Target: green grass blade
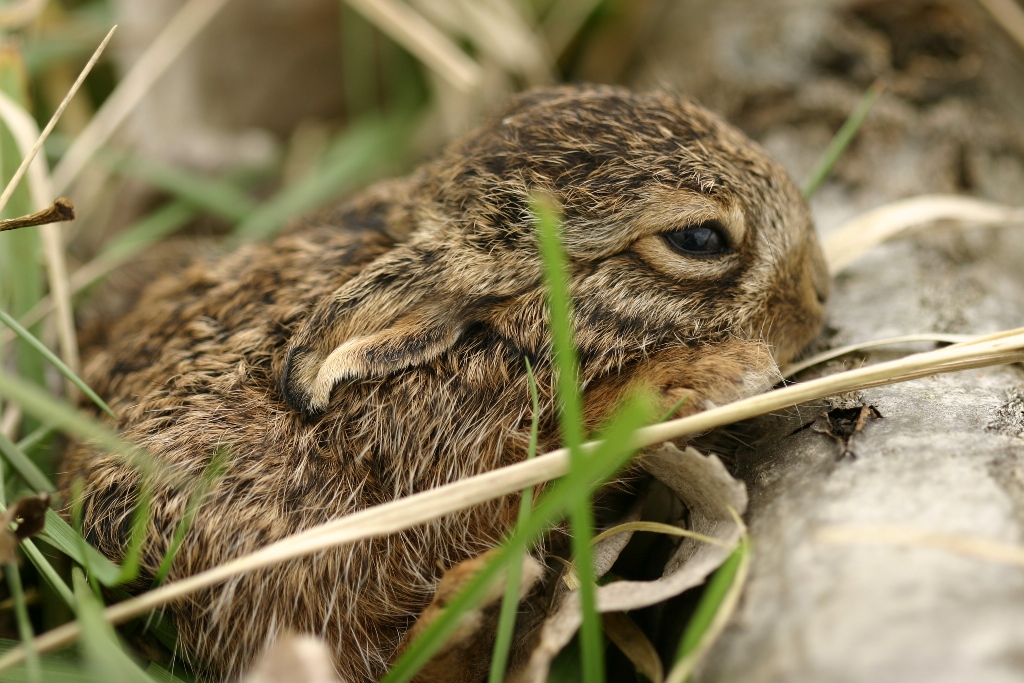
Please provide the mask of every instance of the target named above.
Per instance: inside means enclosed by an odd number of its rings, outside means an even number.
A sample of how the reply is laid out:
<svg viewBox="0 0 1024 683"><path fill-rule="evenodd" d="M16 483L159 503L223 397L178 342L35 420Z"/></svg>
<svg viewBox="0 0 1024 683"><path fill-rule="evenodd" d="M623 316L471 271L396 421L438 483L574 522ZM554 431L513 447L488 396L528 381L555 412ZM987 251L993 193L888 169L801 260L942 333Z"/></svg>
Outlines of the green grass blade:
<svg viewBox="0 0 1024 683"><path fill-rule="evenodd" d="M9 374L0 369L0 395L8 398L19 404L25 413L52 424L63 431L82 440L89 441L123 458L142 473L147 475L175 477L158 457L144 452L126 441L96 420L79 412L67 403L50 395L41 387Z"/></svg>
<svg viewBox="0 0 1024 683"><path fill-rule="evenodd" d="M152 679L143 670L123 649L112 626L103 617L103 605L93 594L81 569L75 568L72 572L78 619L82 627L80 650L88 666L97 680L124 683L152 683Z"/></svg>
<svg viewBox="0 0 1024 683"><path fill-rule="evenodd" d="M405 121L389 120L382 122L364 122L351 126L329 150L322 164L299 181L283 189L274 197L255 210L236 228L231 241L236 244L243 241L266 239L274 234L290 220L322 205L329 200L353 189L359 184L382 170L390 148L396 143L396 136L405 137Z"/></svg>
<svg viewBox="0 0 1024 683"><path fill-rule="evenodd" d="M46 526L44 531L36 537L63 553L79 564L89 568L91 574L101 583L108 586L116 585L121 569L86 542L84 538L77 532L54 511L48 510L46 514Z"/></svg>
<svg viewBox="0 0 1024 683"><path fill-rule="evenodd" d="M521 578L522 560L526 552L526 545L518 545L513 549L507 575L505 592L503 596L488 683L502 683L507 665L519 604L519 586ZM530 437L527 455L527 460L535 458L538 439L540 406L535 376L528 358L524 358L526 366L533 413L532 414ZM521 527L528 523L530 517L533 499L533 487L527 487L522 492L518 517L517 527Z"/></svg>
<svg viewBox="0 0 1024 683"><path fill-rule="evenodd" d="M192 683L192 679L181 678L177 676L163 666L155 662L150 662L146 669L146 672L152 680L158 683Z"/></svg>
<svg viewBox="0 0 1024 683"><path fill-rule="evenodd" d="M96 679L83 670L80 663L64 655L51 655L41 657L41 668L42 678L45 683L97 683ZM4 670L0 679L5 683L34 683L26 667L20 666ZM0 639L0 655L19 645L18 641Z"/></svg>
<svg viewBox="0 0 1024 683"><path fill-rule="evenodd" d="M572 321L572 307L569 290L569 265L559 234L559 219L549 204L542 200L532 203L538 222L539 245L544 267L550 314L554 364L556 369L562 439L570 451L570 469L575 470L585 466L580 448L584 438L582 403L578 379L579 370ZM577 501L570 510L570 526L572 534L572 546L580 581L579 593L583 619L580 632L582 669L584 683L604 683L604 646L600 619L596 607L596 589L593 573L592 541L594 522L590 499L586 496Z"/></svg>
<svg viewBox="0 0 1024 683"><path fill-rule="evenodd" d="M172 653L181 649L176 628L171 617L162 611L154 611L132 621L138 633L147 633L152 635ZM114 586L109 589L118 601L130 600L134 596L119 586Z"/></svg>
<svg viewBox="0 0 1024 683"><path fill-rule="evenodd" d="M658 421L658 423L665 422L672 418L681 407L689 400L689 396L684 396L666 411Z"/></svg>
<svg viewBox="0 0 1024 683"><path fill-rule="evenodd" d="M26 539L21 542L21 546L26 555L40 574L70 608L74 608L74 597L71 590L31 539Z"/></svg>
<svg viewBox="0 0 1024 683"><path fill-rule="evenodd" d="M19 446L10 440L7 436L0 432L0 453L18 475L35 491L51 493L56 491L56 487L42 471L22 450Z"/></svg>
<svg viewBox="0 0 1024 683"><path fill-rule="evenodd" d="M50 422L63 431L82 439L96 441L103 446L115 450L128 450L127 444L111 431L105 428L97 421L77 411L69 404L52 396L43 388L0 370L0 395L18 403L24 411L40 420Z"/></svg>
<svg viewBox="0 0 1024 683"><path fill-rule="evenodd" d="M749 553L749 542L744 536L740 544L712 576L684 632L676 653L675 662L679 662L696 650L708 630L731 587L745 555Z"/></svg>
<svg viewBox="0 0 1024 683"><path fill-rule="evenodd" d="M257 206L257 202L232 182L208 176L201 176L196 173L143 157L125 154L100 159L117 173L138 180L163 191L183 201L196 209L203 210L233 224L244 221Z"/></svg>
<svg viewBox="0 0 1024 683"><path fill-rule="evenodd" d="M557 385L560 413L560 423L564 445L569 448L578 450L584 439L582 404L578 383L578 363L572 323L572 307L569 291L569 265L559 234L559 219L554 209L545 200L535 200L532 207L537 217L539 245L544 267L544 280L547 289L554 365L557 372Z"/></svg>
<svg viewBox="0 0 1024 683"><path fill-rule="evenodd" d="M23 453L35 447L55 432L53 425L45 424L41 425L16 443L17 449Z"/></svg>
<svg viewBox="0 0 1024 683"><path fill-rule="evenodd" d="M121 570L116 580L116 584L120 585L131 582L138 576L140 565L142 547L147 539L152 508L151 491L149 486L141 486L140 491L140 497L132 513L131 528L130 534L121 566Z"/></svg>
<svg viewBox="0 0 1024 683"><path fill-rule="evenodd" d="M855 109L849 116L832 139L802 188L802 192L805 198L809 198L814 195L828 176L838 160L854 138L884 88L881 82L875 82L865 93Z"/></svg>
<svg viewBox="0 0 1024 683"><path fill-rule="evenodd" d="M28 613L26 604L19 566L13 561L5 564L3 568L13 603L19 637L26 653L26 669L29 679L34 683L42 683L39 655L34 646L34 633ZM3 468L0 466L0 505L6 509L6 491L3 484L5 478Z"/></svg>
<svg viewBox="0 0 1024 683"><path fill-rule="evenodd" d="M637 449L633 444L633 433L653 417L653 401L647 395L637 395L628 400L609 424L605 432L605 439L593 451L586 454L586 467L572 471L552 485L534 508L526 524L519 525L506 544L499 548L490 562L467 582L463 590L449 602L446 608L400 657L381 683L408 683L459 625L462 614L481 600L486 593L488 584L508 566L514 555L513 550L519 544L525 545L556 522L565 511L580 500L588 500L592 489L612 476L626 463Z"/></svg>
<svg viewBox="0 0 1024 683"><path fill-rule="evenodd" d="M106 403L58 357L53 353L40 341L6 312L0 309L0 320L10 328L23 340L33 348L60 372L66 378L82 391L97 406L116 419L116 416Z"/></svg>
<svg viewBox="0 0 1024 683"><path fill-rule="evenodd" d="M34 307L45 293L45 278L41 263L41 238L37 229L11 231L0 236L0 308L11 311L14 316L21 316ZM6 40L0 48L0 90L14 102L28 111L32 110L27 77L18 41ZM0 185L6 186L23 160L15 139L4 122L0 121ZM19 375L29 381L42 385L44 381L45 364L24 340L19 340L15 347L15 366ZM32 213L35 209L30 197L27 183L22 182L15 190L1 213L0 218L8 218ZM35 426L28 422L28 430Z"/></svg>
<svg viewBox="0 0 1024 683"><path fill-rule="evenodd" d="M195 218L199 212L184 202L175 201L151 212L127 228L108 242L96 260L114 264L123 262L136 255L156 242L183 227Z"/></svg>
<svg viewBox="0 0 1024 683"><path fill-rule="evenodd" d="M29 617L25 601L19 568L14 562L5 564L4 570L14 605L19 636L26 651L26 667L30 680L36 683L42 683L39 655L33 646L33 640L35 636Z"/></svg>
<svg viewBox="0 0 1024 683"><path fill-rule="evenodd" d="M225 451L217 451L204 471L201 476L199 484L189 497L184 515L176 527L171 541L158 569L153 581L153 587L159 585L166 577L186 534L190 528L196 514L202 505L207 495L224 472L226 468L227 455Z"/></svg>
<svg viewBox="0 0 1024 683"><path fill-rule="evenodd" d="M149 614L146 618L145 631L154 635L160 643L164 645L167 649L173 652L180 650L181 646L179 642L176 628L170 616L159 612Z"/></svg>

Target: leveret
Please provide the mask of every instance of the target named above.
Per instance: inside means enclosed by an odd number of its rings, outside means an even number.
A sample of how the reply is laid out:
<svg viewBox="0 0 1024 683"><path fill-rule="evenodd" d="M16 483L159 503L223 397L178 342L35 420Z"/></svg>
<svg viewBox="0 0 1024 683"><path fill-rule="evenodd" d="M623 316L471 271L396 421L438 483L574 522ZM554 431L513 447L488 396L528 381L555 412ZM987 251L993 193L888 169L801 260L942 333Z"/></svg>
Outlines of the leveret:
<svg viewBox="0 0 1024 683"><path fill-rule="evenodd" d="M791 179L755 143L705 109L669 93L633 94L619 88L584 86L531 91L406 178L374 186L349 203L304 222L271 243L251 245L162 278L150 286L87 363L86 378L120 416L115 427L182 476L198 478L214 457L225 458L224 471L196 516L170 571L170 581L188 576L330 519L525 459L531 415L525 359L535 367L541 394L540 451L559 446L546 306L530 197L543 192L561 205L587 422L594 429L636 385L653 386L668 407L687 397L682 410L691 412L767 389L778 377L777 364L790 360L819 331L829 284L824 262L806 205ZM170 607L183 646L204 670L218 678L238 675L283 631L318 634L328 641L344 681L376 681L392 661L401 641L430 602L444 572L494 547L514 525L518 499L510 496L385 539L369 540L236 578ZM143 475L115 456L82 443L71 446L63 466L63 492L78 478L85 483L84 526L89 540L114 561L122 558ZM192 487L156 481L142 572L154 575L187 504ZM487 661L470 669L439 674L445 680L475 680Z"/></svg>

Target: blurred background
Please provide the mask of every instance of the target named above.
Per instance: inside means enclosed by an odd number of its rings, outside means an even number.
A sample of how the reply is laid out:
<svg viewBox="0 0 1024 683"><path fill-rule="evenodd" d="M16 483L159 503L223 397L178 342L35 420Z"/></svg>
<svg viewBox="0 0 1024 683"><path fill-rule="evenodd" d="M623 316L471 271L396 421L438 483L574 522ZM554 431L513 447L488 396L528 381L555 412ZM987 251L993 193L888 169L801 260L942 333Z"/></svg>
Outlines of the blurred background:
<svg viewBox="0 0 1024 683"><path fill-rule="evenodd" d="M4 89L45 121L106 31L116 22L120 27L102 61L62 118L46 147L60 191L71 193L81 216L65 233L76 266L89 265L92 279L142 248L111 255L112 237L146 217L159 222L153 238L179 233L265 239L293 217L336 199L381 176L402 173L523 88L558 82L588 81L681 91L716 110L765 145L800 181L806 178L828 141L874 81L887 88L859 136L813 203L823 231L873 204L924 192L968 192L1012 202L1024 177L1019 119L1024 101L1022 49L976 0L765 0L351 0L54 0L6 2L7 31L1 51ZM110 99L119 88L132 97ZM61 159L76 139L75 155ZM985 0L998 6L1014 0ZM27 207L11 205L8 215Z"/></svg>

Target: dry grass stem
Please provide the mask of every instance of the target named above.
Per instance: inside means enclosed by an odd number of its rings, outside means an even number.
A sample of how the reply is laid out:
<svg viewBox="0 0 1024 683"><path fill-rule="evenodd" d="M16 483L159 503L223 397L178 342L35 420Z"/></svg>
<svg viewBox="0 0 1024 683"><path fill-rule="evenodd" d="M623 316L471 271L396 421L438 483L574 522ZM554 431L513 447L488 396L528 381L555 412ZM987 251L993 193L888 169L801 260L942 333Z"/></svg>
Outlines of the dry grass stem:
<svg viewBox="0 0 1024 683"><path fill-rule="evenodd" d="M0 432L12 440L16 439L17 433L21 423L22 413L20 406L12 402L8 402L5 407L0 418Z"/></svg>
<svg viewBox="0 0 1024 683"><path fill-rule="evenodd" d="M27 25L38 18L47 4L47 0L23 0L7 4L0 9L0 28L7 30L17 29Z"/></svg>
<svg viewBox="0 0 1024 683"><path fill-rule="evenodd" d="M533 86L554 81L553 61L540 37L526 22L520 12L506 0L458 0L456 10L465 20L467 32L474 37L474 43L482 51L492 56L508 71L524 75L528 83Z"/></svg>
<svg viewBox="0 0 1024 683"><path fill-rule="evenodd" d="M1024 49L1024 11L1015 0L977 0L984 7L997 22L1020 46Z"/></svg>
<svg viewBox="0 0 1024 683"><path fill-rule="evenodd" d="M4 208L30 165L33 161L74 96L102 54L117 28L116 24L111 28L86 64L43 130L29 151L24 157L22 162L0 196L0 212Z"/></svg>
<svg viewBox="0 0 1024 683"><path fill-rule="evenodd" d="M600 541L620 533L633 532L637 531L658 533L675 536L691 538L700 542L723 547L732 547L733 544L724 542L717 538L668 524L644 521L622 523L610 528L594 536L592 543L596 545Z"/></svg>
<svg viewBox="0 0 1024 683"><path fill-rule="evenodd" d="M471 92L481 84L482 71L479 65L438 29L410 6L397 0L346 0L348 4L433 70L459 91Z"/></svg>
<svg viewBox="0 0 1024 683"><path fill-rule="evenodd" d="M120 267L124 261L117 259L100 258L95 259L84 265L69 276L69 292L72 297ZM42 320L54 310L53 301L50 296L44 296L27 312L20 319L21 324L26 327L31 327ZM8 343L16 336L11 330L5 329L0 332L0 343Z"/></svg>
<svg viewBox="0 0 1024 683"><path fill-rule="evenodd" d="M67 366L77 373L80 364L75 326L68 283L67 267L62 234L57 224L41 225L40 232L50 291L57 315L56 322L62 359ZM34 119L19 105L4 93L0 92L0 115L24 158L29 156L40 135ZM28 185L31 203L37 209L42 209L50 205L53 196L52 183L45 160L38 156L27 165Z"/></svg>
<svg viewBox="0 0 1024 683"><path fill-rule="evenodd" d="M195 37L223 7L228 0L189 0L168 23L106 100L83 131L78 135L53 172L54 188L60 193L65 193L98 149L103 146L114 132Z"/></svg>
<svg viewBox="0 0 1024 683"><path fill-rule="evenodd" d="M870 249L908 230L940 221L959 221L974 225L994 226L1024 223L1024 209L971 198L951 195L925 195L893 202L862 214L846 222L823 240L823 247L832 275L840 272Z"/></svg>
<svg viewBox="0 0 1024 683"><path fill-rule="evenodd" d="M808 368L851 353L867 349L893 345L921 342L960 343L965 342L980 341L979 337L968 335L937 333L921 333L856 343L823 351L797 363L790 364L782 369L782 377L789 378Z"/></svg>
<svg viewBox="0 0 1024 683"><path fill-rule="evenodd" d="M40 227L44 257L47 266L48 282L56 314L55 319L61 351L61 359L76 375L80 369L80 358L68 277L63 237L58 224L48 224ZM72 385L68 384L69 396L73 395Z"/></svg>
<svg viewBox="0 0 1024 683"><path fill-rule="evenodd" d="M364 539L388 535L564 475L568 470L568 451L562 448L540 457L357 512L277 542L251 554L202 573L163 586L108 608L103 615L110 623L120 623L202 589L216 585L234 576ZM1016 329L1011 336L928 352L785 387L687 417L637 430L631 446L638 449L693 434L838 393L898 382L943 372L1024 360L1024 332ZM74 621L39 636L35 642L37 650L43 653L74 642L81 630ZM0 658L0 671L24 660L25 650L17 646ZM597 443L584 444L584 453L592 453Z"/></svg>
<svg viewBox="0 0 1024 683"><path fill-rule="evenodd" d="M869 544L886 545L909 548L926 548L959 554L992 563L1010 565L1024 568L1024 547L969 535L948 533L899 525L877 524L841 524L822 527L815 535L818 542L839 545L860 545Z"/></svg>

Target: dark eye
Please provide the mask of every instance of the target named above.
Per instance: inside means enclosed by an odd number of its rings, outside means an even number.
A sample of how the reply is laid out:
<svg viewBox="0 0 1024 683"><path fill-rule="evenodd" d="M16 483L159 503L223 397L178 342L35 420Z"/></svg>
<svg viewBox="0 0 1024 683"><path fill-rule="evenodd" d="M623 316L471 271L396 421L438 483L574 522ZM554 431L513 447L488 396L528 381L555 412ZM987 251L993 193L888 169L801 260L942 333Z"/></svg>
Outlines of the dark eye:
<svg viewBox="0 0 1024 683"><path fill-rule="evenodd" d="M675 231L664 233L664 238L671 248L680 253L688 256L707 257L719 255L726 253L730 250L725 229L718 220L707 221Z"/></svg>

